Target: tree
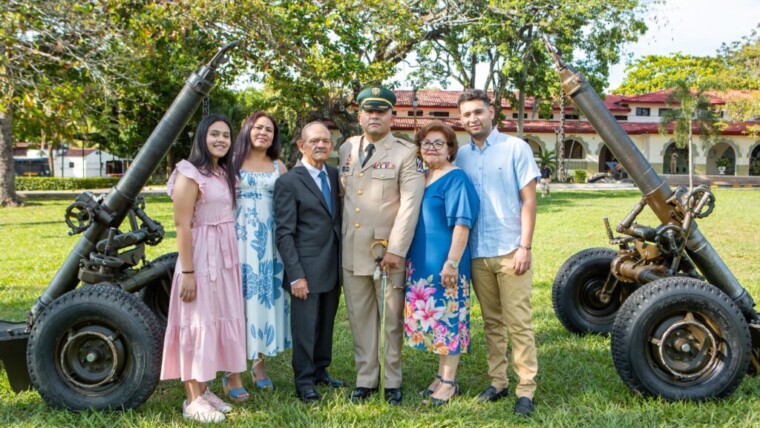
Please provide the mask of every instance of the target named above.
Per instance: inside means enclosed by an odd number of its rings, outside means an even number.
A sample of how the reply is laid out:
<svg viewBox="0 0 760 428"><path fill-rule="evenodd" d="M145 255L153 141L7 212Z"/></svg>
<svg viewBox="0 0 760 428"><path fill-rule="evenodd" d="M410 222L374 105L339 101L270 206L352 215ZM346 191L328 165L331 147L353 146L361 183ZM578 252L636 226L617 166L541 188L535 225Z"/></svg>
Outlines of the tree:
<svg viewBox="0 0 760 428"><path fill-rule="evenodd" d="M570 63L575 58L576 68L583 72L597 90L605 87L610 65L618 61L622 47L625 43L636 40L646 29L642 15L652 3L637 0L609 1L596 0L570 3L558 0L513 0L499 2L482 1L470 2L471 7L465 11L469 19L467 25L459 25L445 38L433 40L421 53L423 64L436 63L434 67L420 73L437 72L441 80L451 75L465 87L475 87L478 63L485 63L488 69L482 90L493 91L495 108L500 111L502 98L508 98L517 111L518 134L522 135L526 97L531 95L550 104L552 96L560 91L553 66L542 43L542 34L550 35L556 47L563 51L563 58ZM440 61L448 65L440 67Z"/></svg>
<svg viewBox="0 0 760 428"><path fill-rule="evenodd" d="M667 99L667 105L675 107L662 113L659 126L661 134L666 135L672 128L673 138L677 148L688 147L689 181L689 190L693 190L693 143L692 139L694 125L697 125L697 133L703 141L703 148L716 143L720 135L719 118L711 105L704 89L692 89L686 80L679 80L674 82L674 86Z"/></svg>
<svg viewBox="0 0 760 428"><path fill-rule="evenodd" d="M273 113L283 119L292 139L297 136L302 125L313 120L329 120L336 126L344 138L360 132L357 120L349 109L358 92L367 85L385 82L395 74L397 65L411 53L419 43L435 38L446 32L450 24L459 20L457 12L458 4L453 2L407 0L395 2L380 0L366 0L357 9L355 1L345 0L303 2L272 1L259 9L267 15L265 30L261 31L255 26L234 24L255 8L235 7L241 18L226 17L224 28L228 35L245 41L242 51L253 80L263 83L270 97L269 104ZM253 38L251 31L261 32ZM291 155L290 163L296 159Z"/></svg>
<svg viewBox="0 0 760 428"><path fill-rule="evenodd" d="M723 64L721 60L715 57L706 56L702 57L676 53L669 55L649 55L639 59L627 66L625 70L626 74L624 79L620 86L612 92L616 94L629 95L639 95L668 89L674 87L677 81L701 81L705 83L713 81L723 72Z"/></svg>
<svg viewBox="0 0 760 428"><path fill-rule="evenodd" d="M15 119L23 118L26 125L19 130L23 133L36 126L47 135L61 139L75 137L86 118L93 128L108 129L110 121L110 112L122 94L137 92L141 86L133 77L132 73L142 56L137 49L150 34L129 33L126 25L131 9L125 9L118 0L105 0L86 2L64 2L49 0L30 2L19 0L8 0L0 13L0 146L0 205L18 205L19 200L16 194L12 154Z"/></svg>

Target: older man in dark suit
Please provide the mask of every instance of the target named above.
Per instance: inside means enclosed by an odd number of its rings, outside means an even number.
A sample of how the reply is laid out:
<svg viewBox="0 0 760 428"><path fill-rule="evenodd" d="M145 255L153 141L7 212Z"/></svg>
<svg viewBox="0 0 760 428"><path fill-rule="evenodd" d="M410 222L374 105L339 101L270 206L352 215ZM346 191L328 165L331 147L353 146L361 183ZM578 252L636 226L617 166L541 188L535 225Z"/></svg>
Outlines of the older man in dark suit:
<svg viewBox="0 0 760 428"><path fill-rule="evenodd" d="M308 404L322 400L315 386L321 384L340 388L344 383L330 377L327 370L332 358L333 327L340 296L339 276L340 266L341 204L339 194L338 172L336 168L325 163L334 148L327 126L319 122L312 122L303 127L298 147L303 156L298 165L278 179L275 185L274 202L277 247L283 260L285 273L283 285L291 294L291 322L293 342L293 365L296 390L301 400Z"/></svg>

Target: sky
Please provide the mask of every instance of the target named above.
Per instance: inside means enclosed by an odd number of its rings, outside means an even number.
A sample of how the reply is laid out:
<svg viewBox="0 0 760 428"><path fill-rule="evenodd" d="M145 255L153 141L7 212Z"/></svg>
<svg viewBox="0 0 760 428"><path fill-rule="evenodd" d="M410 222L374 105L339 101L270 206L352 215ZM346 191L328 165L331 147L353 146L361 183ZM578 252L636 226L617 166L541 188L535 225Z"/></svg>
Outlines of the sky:
<svg viewBox="0 0 760 428"><path fill-rule="evenodd" d="M760 0L666 0L665 4L656 6L647 19L648 30L636 43L627 45L624 49L635 59L651 54L664 55L679 52L685 54L701 56L714 55L723 42L730 43L750 34L760 22ZM624 78L625 60L611 68L609 88L617 88Z"/></svg>

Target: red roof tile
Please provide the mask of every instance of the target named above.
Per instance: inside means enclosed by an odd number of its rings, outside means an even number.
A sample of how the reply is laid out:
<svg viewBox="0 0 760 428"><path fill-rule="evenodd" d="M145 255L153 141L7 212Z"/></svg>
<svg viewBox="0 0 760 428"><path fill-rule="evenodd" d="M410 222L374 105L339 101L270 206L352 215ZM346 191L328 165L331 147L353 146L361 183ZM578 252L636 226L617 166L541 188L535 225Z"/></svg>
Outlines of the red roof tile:
<svg viewBox="0 0 760 428"><path fill-rule="evenodd" d="M417 90L418 108L436 108L458 109L457 100L463 91L435 90ZM397 95L396 107L405 110L412 107L413 90L397 90L393 92ZM628 112L631 110L627 107L619 102L626 97L619 95L608 95L604 101L607 108L614 112ZM528 112L532 110L534 105L535 97L527 97L525 103L525 108ZM512 109L508 99L502 98L502 109ZM571 102L566 105L566 111L573 112L573 106ZM559 111L559 105L555 104L553 110ZM489 96L493 99L493 93L489 91Z"/></svg>
<svg viewBox="0 0 760 428"><path fill-rule="evenodd" d="M524 132L531 133L553 134L560 124L558 120L525 120L524 125ZM659 127L657 123L619 122L626 134L633 135L659 134ZM589 122L572 120L565 123L565 134L597 134ZM723 131L721 135L745 135L750 126L759 126L760 122L741 122L731 124ZM414 130L414 119L405 117L394 117L393 130ZM516 121L505 121L499 128L502 132L514 133L517 129ZM455 131L464 131L457 119L448 118L440 120L452 126ZM417 130L423 127L436 118L416 118ZM672 133L672 126L669 126L669 133ZM694 131L698 131L695 124Z"/></svg>
<svg viewBox="0 0 760 428"><path fill-rule="evenodd" d="M659 91L637 96L623 96L620 103L632 104L630 103L645 104L668 104L668 98L672 91L670 90L662 90ZM708 93L709 103L713 105L722 105L726 102L721 98L713 94Z"/></svg>

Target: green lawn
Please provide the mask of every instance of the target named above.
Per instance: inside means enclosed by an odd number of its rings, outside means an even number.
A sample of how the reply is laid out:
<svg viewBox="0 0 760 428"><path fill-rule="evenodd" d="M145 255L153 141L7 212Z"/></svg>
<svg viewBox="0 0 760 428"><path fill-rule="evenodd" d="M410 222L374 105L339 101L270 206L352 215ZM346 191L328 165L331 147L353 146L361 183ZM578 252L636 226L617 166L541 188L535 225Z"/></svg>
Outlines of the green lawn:
<svg viewBox="0 0 760 428"><path fill-rule="evenodd" d="M600 337L578 337L567 333L554 316L551 301L551 288L555 273L569 256L585 248L607 245L602 218L608 216L613 228L640 198L636 191L598 191L594 192L554 192L551 198L540 199L534 250L534 325L539 349L539 373L535 415L528 421L512 416L514 397L492 404L478 404L474 397L488 385L485 345L478 304L473 301L472 322L472 353L463 357L458 376L463 395L444 408L433 409L422 405L415 392L427 385L436 369L437 357L405 348L403 365L405 402L401 407L389 407L378 401L353 406L348 400L350 388L334 392L323 390L325 399L320 406L308 407L295 401L289 353L267 361L277 390L273 393L254 391L249 376L245 381L254 398L228 416L228 424L243 426L499 426L522 425L559 426L756 426L760 425L760 380L748 377L730 398L720 402L694 403L669 403L639 397L631 393L615 373L609 350L609 339ZM22 209L0 209L0 318L22 320L79 237L68 237L62 214L69 201L33 201ZM10 390L4 369L0 368L0 426L130 426L185 425L179 408L184 393L180 382L163 382L145 405L135 411L74 413L50 410L34 391L17 395ZM717 207L712 215L698 222L702 231L737 277L757 300L760 294L760 190L716 190ZM332 374L353 386L354 370L350 330L343 307L337 317ZM165 197L148 198L146 211L167 227L167 238L157 247L148 249L150 258L175 250L170 200ZM641 224L654 224L653 216L648 211L638 219ZM216 392L222 390L218 381L211 385Z"/></svg>

